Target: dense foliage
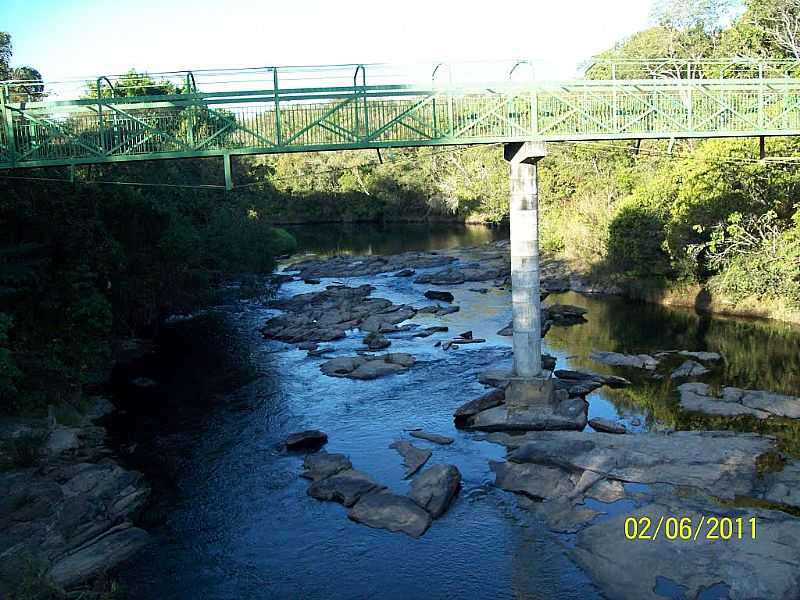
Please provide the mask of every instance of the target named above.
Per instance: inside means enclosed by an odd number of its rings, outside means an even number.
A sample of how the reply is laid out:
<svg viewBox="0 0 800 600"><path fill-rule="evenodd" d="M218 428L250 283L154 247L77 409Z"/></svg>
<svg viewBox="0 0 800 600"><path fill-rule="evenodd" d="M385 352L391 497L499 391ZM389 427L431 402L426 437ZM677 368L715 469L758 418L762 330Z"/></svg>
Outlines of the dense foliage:
<svg viewBox="0 0 800 600"><path fill-rule="evenodd" d="M4 182L0 184L0 405L0 411L40 412L49 404L80 401L82 387L101 376L109 361L111 341L117 336L150 335L167 314L193 309L213 299L218 284L229 274L271 271L274 257L294 250L294 239L284 231L272 228L257 197L232 197L213 191L85 185L68 186L33 182ZM149 177L194 180L205 165L163 164L147 167Z"/></svg>

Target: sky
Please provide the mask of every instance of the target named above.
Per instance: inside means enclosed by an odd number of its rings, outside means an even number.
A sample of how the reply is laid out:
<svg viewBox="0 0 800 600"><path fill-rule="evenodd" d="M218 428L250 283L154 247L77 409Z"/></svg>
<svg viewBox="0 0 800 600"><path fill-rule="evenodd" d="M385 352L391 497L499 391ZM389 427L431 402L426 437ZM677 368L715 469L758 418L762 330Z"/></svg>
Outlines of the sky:
<svg viewBox="0 0 800 600"><path fill-rule="evenodd" d="M544 78L566 78L574 75L577 64L648 25L651 0L327 0L73 0L0 0L0 30L12 34L14 53L12 66L34 66L49 80L124 72L132 68L149 72L196 69L373 62L404 63L522 58L535 59Z"/></svg>

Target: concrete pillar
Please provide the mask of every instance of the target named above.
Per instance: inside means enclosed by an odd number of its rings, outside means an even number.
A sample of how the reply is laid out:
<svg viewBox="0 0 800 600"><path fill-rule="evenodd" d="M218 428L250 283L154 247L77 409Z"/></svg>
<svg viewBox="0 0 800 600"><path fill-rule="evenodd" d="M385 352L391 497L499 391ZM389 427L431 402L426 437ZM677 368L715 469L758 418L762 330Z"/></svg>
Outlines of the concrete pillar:
<svg viewBox="0 0 800 600"><path fill-rule="evenodd" d="M504 150L505 159L510 163L510 239L512 286L513 338L513 360L514 376L521 378L535 378L541 376L541 317L538 233L538 195L537 162L547 154L545 142L506 143Z"/></svg>

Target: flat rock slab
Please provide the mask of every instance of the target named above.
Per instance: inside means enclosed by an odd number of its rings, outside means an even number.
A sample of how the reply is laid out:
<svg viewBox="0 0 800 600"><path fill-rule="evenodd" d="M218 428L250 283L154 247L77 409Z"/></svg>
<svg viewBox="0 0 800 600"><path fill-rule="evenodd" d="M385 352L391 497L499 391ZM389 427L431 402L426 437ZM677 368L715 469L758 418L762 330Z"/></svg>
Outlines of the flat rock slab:
<svg viewBox="0 0 800 600"><path fill-rule="evenodd" d="M350 507L366 494L385 489L366 474L356 469L347 469L315 482L310 485L307 491L308 495L320 500L341 502L344 506Z"/></svg>
<svg viewBox="0 0 800 600"><path fill-rule="evenodd" d="M653 370L659 365L659 360L647 354L631 355L613 352L597 351L593 351L590 355L591 360L612 366L618 366L636 368L649 370Z"/></svg>
<svg viewBox="0 0 800 600"><path fill-rule="evenodd" d="M461 484L461 475L458 469L453 465L433 465L415 477L411 484L410 498L429 513L435 519L443 515L459 491Z"/></svg>
<svg viewBox="0 0 800 600"><path fill-rule="evenodd" d="M658 582L665 579L683 591L682 598L697 598L702 591L718 584L726 586L731 600L800 598L800 578L798 574L798 557L800 553L800 519L775 511L722 511L705 507L693 510L686 507L654 503L626 515L619 515L590 526L578 534L573 556L607 598L622 600L663 600L664 596L655 593ZM652 541L627 540L624 534L625 520L628 516L647 517L654 523L676 516L689 518L696 527L702 517L707 522L709 516L741 518L748 524L751 517L757 517L757 536L753 541L748 529L742 539L734 539L727 541L707 540L704 535L693 541L670 541L664 536Z"/></svg>
<svg viewBox="0 0 800 600"><path fill-rule="evenodd" d="M304 471L301 475L302 477L316 481L323 479L346 470L352 469L352 464L348 457L343 454L330 454L326 452L318 452L318 453L307 455L303 463Z"/></svg>
<svg viewBox="0 0 800 600"><path fill-rule="evenodd" d="M461 428L467 425L472 417L483 411L502 405L505 401L505 391L502 389L495 389L480 397L464 404L455 411L454 416L456 426Z"/></svg>
<svg viewBox="0 0 800 600"><path fill-rule="evenodd" d="M413 365L415 361L413 356L403 353L389 353L382 355L369 355L334 358L320 365L320 369L324 374L334 377L344 377L353 379L368 380L405 371Z"/></svg>
<svg viewBox="0 0 800 600"><path fill-rule="evenodd" d="M434 306L429 306L418 309L417 313L426 314L432 314L436 316L442 316L459 312L460 308L459 306L443 306L438 305Z"/></svg>
<svg viewBox="0 0 800 600"><path fill-rule="evenodd" d="M431 525L431 515L409 498L385 492L379 493L371 493L361 498L348 512L348 517L352 520L374 528L384 529L394 532L402 532L412 537L417 538L423 535Z"/></svg>
<svg viewBox="0 0 800 600"><path fill-rule="evenodd" d="M687 351L679 351L678 354L682 356L695 359L704 362L714 362L722 360L722 355L716 352L696 351Z"/></svg>
<svg viewBox="0 0 800 600"><path fill-rule="evenodd" d="M285 446L287 450L312 450L317 449L326 443L328 439L327 434L319 430L305 430L307 431L296 432L289 435L285 441Z"/></svg>
<svg viewBox="0 0 800 600"><path fill-rule="evenodd" d="M588 371L574 370L567 370L561 369L554 371L554 375L561 380L571 382L589 382L607 386L613 388L625 387L631 385L631 382L623 377L602 375Z"/></svg>
<svg viewBox="0 0 800 600"><path fill-rule="evenodd" d="M626 482L648 484L664 483L697 488L717 497L732 499L736 496L758 496L758 483L756 461L761 454L775 449L775 441L771 438L745 433L703 431L681 431L668 435L655 433L619 436L602 433L580 432L543 432L529 435L515 441L520 445L508 455L508 460L517 463L528 463L558 468L571 472L590 471L606 478Z"/></svg>
<svg viewBox="0 0 800 600"><path fill-rule="evenodd" d="M553 325L562 326L568 326L585 323L584 315L588 312L587 309L571 305L554 304L542 308L546 313L546 319L552 321Z"/></svg>
<svg viewBox="0 0 800 600"><path fill-rule="evenodd" d="M453 443L454 439L450 437L434 433L427 432L422 430L414 430L409 432L411 436L420 439L426 440L437 444L444 445L448 445Z"/></svg>
<svg viewBox="0 0 800 600"><path fill-rule="evenodd" d="M497 431L527 431L580 430L584 429L587 423L587 416L588 404L583 398L567 398L552 404L531 407L525 410L509 410L506 405L501 405L476 414L467 420L463 427L467 429L492 432Z"/></svg>
<svg viewBox="0 0 800 600"><path fill-rule="evenodd" d="M794 461L784 466L783 470L766 474L764 478L764 490L763 497L768 501L789 506L800 507L800 462Z"/></svg>
<svg viewBox="0 0 800 600"><path fill-rule="evenodd" d="M628 431L624 424L600 417L589 419L589 425L596 431L613 434L624 434Z"/></svg>
<svg viewBox="0 0 800 600"><path fill-rule="evenodd" d="M734 416L747 415L762 419L771 417L800 418L800 398L796 397L772 393L767 391L747 390L731 387L724 387L720 395L714 394L710 386L702 383L686 383L677 387L680 394L680 405L684 410L718 416Z"/></svg>
<svg viewBox="0 0 800 600"><path fill-rule="evenodd" d="M148 533L129 524L122 524L107 531L56 562L48 574L56 584L67 587L86 580L131 557L149 542L150 538Z"/></svg>
<svg viewBox="0 0 800 600"><path fill-rule="evenodd" d="M710 370L694 360L686 360L676 369L670 374L670 379L676 379L698 377L706 374L710 372Z"/></svg>
<svg viewBox="0 0 800 600"><path fill-rule="evenodd" d="M418 448L410 443L405 441L394 441L389 447L398 451L403 458L404 465L407 469L403 477L407 479L419 470L432 455L430 450Z"/></svg>
<svg viewBox="0 0 800 600"><path fill-rule="evenodd" d="M435 326L431 327L428 327L414 333L411 337L425 338L437 333L443 332L447 332L449 328L445 326Z"/></svg>
<svg viewBox="0 0 800 600"><path fill-rule="evenodd" d="M443 301L446 302L451 302L455 299L452 293L445 291L428 290L424 293L425 297L431 300Z"/></svg>

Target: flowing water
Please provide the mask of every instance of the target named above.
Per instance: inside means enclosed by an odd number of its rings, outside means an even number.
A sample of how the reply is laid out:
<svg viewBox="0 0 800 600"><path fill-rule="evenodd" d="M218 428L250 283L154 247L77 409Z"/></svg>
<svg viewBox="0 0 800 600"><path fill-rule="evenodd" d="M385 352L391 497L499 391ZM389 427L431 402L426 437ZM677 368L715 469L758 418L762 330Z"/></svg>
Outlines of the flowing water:
<svg viewBox="0 0 800 600"><path fill-rule="evenodd" d="M467 329L488 342L445 352L432 346L438 338L393 339L391 350L414 354L419 362L406 373L368 382L326 377L318 371L321 360L283 343L264 340L258 330L272 313L261 302L232 299L196 317L171 323L159 340L159 350L131 372L118 373L117 412L111 435L131 465L144 471L153 485L153 500L142 525L154 533L155 542L115 574L131 598L157 599L342 598L601 598L591 582L568 558L572 537L553 534L511 494L493 488L489 461L503 459L505 449L453 429L452 413L461 404L486 392L475 377L483 369L511 364L510 339L495 335L510 319L510 291L469 292L466 285L451 288L462 311L449 316L413 319L422 325L445 324L456 334ZM648 351L663 349L719 350L729 359L714 377L739 386L800 394L800 330L782 324L699 317L693 313L569 293L551 296L550 301L586 306L588 323L568 328L552 328L544 349L559 358L559 368L580 367L612 372L585 358L591 350ZM397 493L408 493L400 456L388 445L416 426L457 439L450 447L414 440L414 444L434 450L430 463L455 463L463 474L463 490L448 512L419 540L350 522L342 505L307 497L308 482L300 477L302 455L281 453L280 444L289 432L317 427L329 433L328 451L348 454L355 465ZM329 225L324 236L310 241L297 233L303 247L320 253L379 252L473 245L503 234L491 229L397 227L380 233L359 227L351 245L346 230ZM621 418L635 431L658 427L687 427L675 408L676 396L669 383L640 380L625 390L600 389L589 396L590 414ZM373 284L376 296L420 307L431 303L421 296L426 287L386 275L348 279L348 285ZM354 332L338 343L335 355L351 354L363 335ZM281 296L325 288L295 281L280 288ZM132 376L153 377L159 386L140 390L124 384Z"/></svg>

